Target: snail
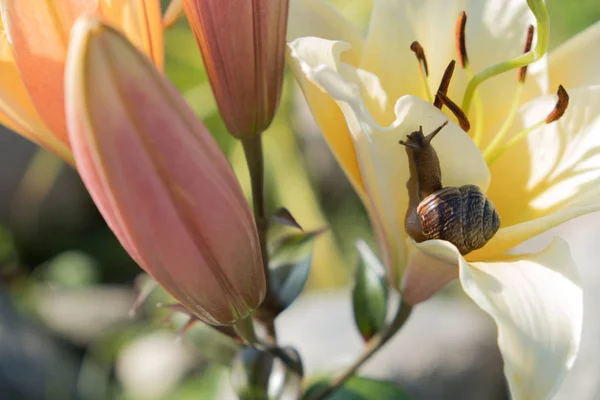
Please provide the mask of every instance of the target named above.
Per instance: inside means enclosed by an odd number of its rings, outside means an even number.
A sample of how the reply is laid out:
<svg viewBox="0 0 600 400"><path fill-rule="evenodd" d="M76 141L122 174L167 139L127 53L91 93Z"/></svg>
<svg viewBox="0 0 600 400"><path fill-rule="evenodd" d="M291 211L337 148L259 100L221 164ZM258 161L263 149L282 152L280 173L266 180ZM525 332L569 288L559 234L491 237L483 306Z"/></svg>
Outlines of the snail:
<svg viewBox="0 0 600 400"><path fill-rule="evenodd" d="M465 255L484 246L495 234L500 226L500 218L492 203L476 185L466 185L459 187L442 187L439 159L430 141L447 125L447 121L425 137L421 125L418 130L408 135L406 140L399 143L405 146L409 161L410 178L407 182L407 187L409 194L409 205L405 219L406 232L417 242L435 239L445 240L455 245L461 254Z"/></svg>

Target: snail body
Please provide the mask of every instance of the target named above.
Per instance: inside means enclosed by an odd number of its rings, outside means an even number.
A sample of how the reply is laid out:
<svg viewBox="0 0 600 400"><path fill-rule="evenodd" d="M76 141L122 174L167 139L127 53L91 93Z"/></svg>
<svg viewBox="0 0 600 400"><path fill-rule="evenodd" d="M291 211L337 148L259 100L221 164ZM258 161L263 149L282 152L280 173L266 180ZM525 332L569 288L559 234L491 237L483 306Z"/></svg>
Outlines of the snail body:
<svg viewBox="0 0 600 400"><path fill-rule="evenodd" d="M465 255L484 246L495 234L500 226L500 218L492 203L476 185L466 185L459 187L443 187L441 181L441 171L438 158L433 147L430 142L441 129L445 126L447 122L427 136L423 135L422 128L408 135L407 140L399 142L405 146L409 160L410 177L407 183L407 188L409 192L409 205L405 220L406 231L417 242L436 239L447 241L455 245L461 254Z"/></svg>

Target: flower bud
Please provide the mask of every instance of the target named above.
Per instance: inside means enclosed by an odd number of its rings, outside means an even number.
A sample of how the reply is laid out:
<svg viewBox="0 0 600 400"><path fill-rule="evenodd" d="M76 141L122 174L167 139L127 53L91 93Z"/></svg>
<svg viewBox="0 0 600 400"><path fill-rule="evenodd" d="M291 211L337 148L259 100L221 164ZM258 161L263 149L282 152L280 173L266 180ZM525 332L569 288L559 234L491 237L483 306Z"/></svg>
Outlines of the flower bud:
<svg viewBox="0 0 600 400"><path fill-rule="evenodd" d="M162 69L163 59L163 41L159 0L56 0L50 1L28 0L1 0L2 28L0 35L0 45L3 61L0 65L0 122L22 135L54 152L68 161L72 162L64 111L64 71L70 32L74 22L81 15L92 13L103 17L114 26L123 31L134 44L145 53Z"/></svg>
<svg viewBox="0 0 600 400"><path fill-rule="evenodd" d="M78 169L86 186L106 221L132 258L191 313L210 324L230 324L247 315L262 302L266 287L257 232L251 212L232 170L210 134L177 91L159 71L117 31L92 17L82 17L73 28L66 69L66 110L69 135Z"/></svg>
<svg viewBox="0 0 600 400"><path fill-rule="evenodd" d="M288 8L288 0L183 0L184 9L203 56L204 62L218 105L222 117L230 133L240 139L262 133L270 124L278 106L282 87Z"/></svg>

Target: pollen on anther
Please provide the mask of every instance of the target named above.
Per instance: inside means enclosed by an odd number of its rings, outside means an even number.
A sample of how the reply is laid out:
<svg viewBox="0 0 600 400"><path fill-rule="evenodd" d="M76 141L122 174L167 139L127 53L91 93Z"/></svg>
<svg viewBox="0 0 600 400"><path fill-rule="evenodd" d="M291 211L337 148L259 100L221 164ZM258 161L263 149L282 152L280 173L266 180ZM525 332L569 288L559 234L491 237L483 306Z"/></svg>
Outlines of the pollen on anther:
<svg viewBox="0 0 600 400"><path fill-rule="evenodd" d="M547 125L548 124L557 120L561 118L564 114L568 106L569 102L569 96L567 92L561 84L559 86L557 93L558 99L556 105L552 111L547 117L545 121Z"/></svg>
<svg viewBox="0 0 600 400"><path fill-rule="evenodd" d="M450 83L455 67L455 62L453 59L446 68L440 83L434 102L434 106L440 110L444 103L442 98L438 94L446 95L448 91Z"/></svg>
<svg viewBox="0 0 600 400"><path fill-rule="evenodd" d="M467 17L466 12L462 11L456 23L455 30L456 47L458 60L463 69L468 63L468 59L466 47L466 40L465 33Z"/></svg>
<svg viewBox="0 0 600 400"><path fill-rule="evenodd" d="M418 41L414 41L411 45L410 48L415 54L419 62L423 69L425 76L428 76L428 66L426 57L423 48Z"/></svg>
<svg viewBox="0 0 600 400"><path fill-rule="evenodd" d="M533 41L534 30L534 26L533 25L529 25L527 33L526 41L524 47L523 54L527 53L531 50ZM518 77L518 81L522 83L524 83L526 78L528 65L525 65L519 69Z"/></svg>
<svg viewBox="0 0 600 400"><path fill-rule="evenodd" d="M466 115L462 109L455 103L443 93L440 92L436 98L437 99L439 97L445 106L454 114L458 121L463 131L468 132L470 129L470 123Z"/></svg>

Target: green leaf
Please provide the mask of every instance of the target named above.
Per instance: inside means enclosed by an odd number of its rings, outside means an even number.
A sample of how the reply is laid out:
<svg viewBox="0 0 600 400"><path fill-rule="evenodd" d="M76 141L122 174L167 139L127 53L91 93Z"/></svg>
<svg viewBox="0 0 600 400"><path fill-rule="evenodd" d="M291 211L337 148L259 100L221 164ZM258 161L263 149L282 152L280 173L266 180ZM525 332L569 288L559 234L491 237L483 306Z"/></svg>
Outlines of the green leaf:
<svg viewBox="0 0 600 400"><path fill-rule="evenodd" d="M354 315L355 322L364 340L368 340L382 329L384 325L387 311L388 288L386 282L386 271L376 256L365 242L360 241L356 244L359 254L359 262L355 278L355 285L352 292Z"/></svg>
<svg viewBox="0 0 600 400"><path fill-rule="evenodd" d="M270 283L271 290L275 295L277 300L279 311L285 310L298 296L303 290L308 279L312 262L312 251L314 239L324 230L305 232L285 236L276 243L270 257Z"/></svg>
<svg viewBox="0 0 600 400"><path fill-rule="evenodd" d="M340 388L330 395L325 398L325 400L411 400L411 397L392 383L361 377L352 377ZM302 400L311 400L321 392L327 385L327 381L321 381L312 385L302 396Z"/></svg>
<svg viewBox="0 0 600 400"><path fill-rule="evenodd" d="M303 229L288 209L284 208L280 208L271 218L272 221L280 224L286 226L292 227L303 231Z"/></svg>
<svg viewBox="0 0 600 400"><path fill-rule="evenodd" d="M290 306L303 290L309 277L312 260L312 255L309 255L298 262L280 265L272 268L270 278L271 287L276 296L280 312Z"/></svg>
<svg viewBox="0 0 600 400"><path fill-rule="evenodd" d="M312 253L312 246L314 239L325 231L324 229L314 231L304 232L286 235L279 239L271 246L270 257L270 261L271 265L279 265L287 263L292 263L301 260Z"/></svg>

